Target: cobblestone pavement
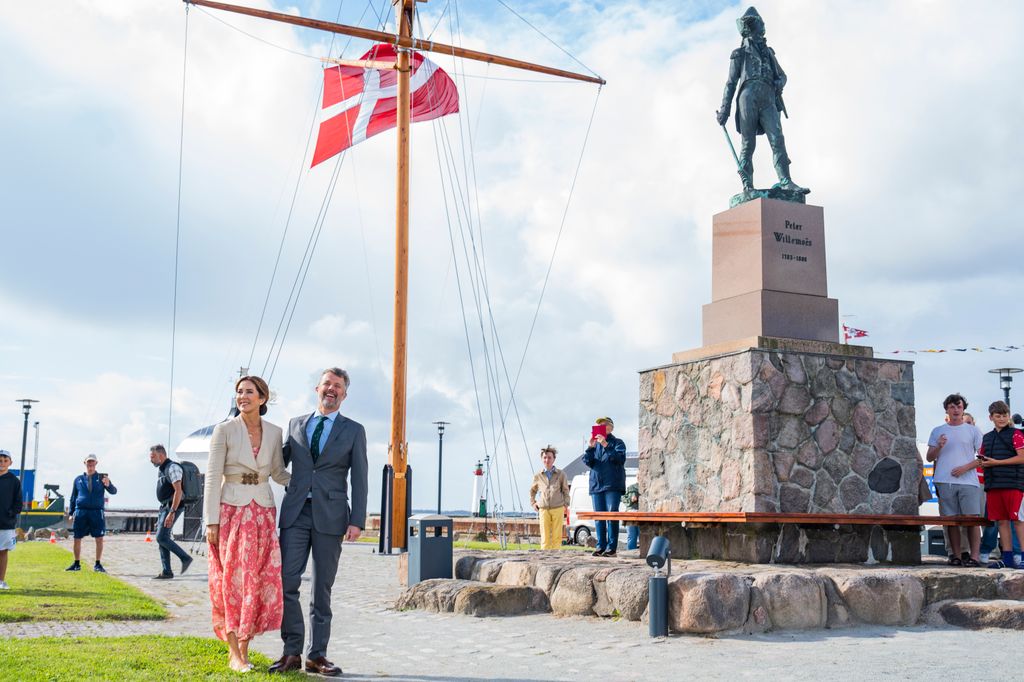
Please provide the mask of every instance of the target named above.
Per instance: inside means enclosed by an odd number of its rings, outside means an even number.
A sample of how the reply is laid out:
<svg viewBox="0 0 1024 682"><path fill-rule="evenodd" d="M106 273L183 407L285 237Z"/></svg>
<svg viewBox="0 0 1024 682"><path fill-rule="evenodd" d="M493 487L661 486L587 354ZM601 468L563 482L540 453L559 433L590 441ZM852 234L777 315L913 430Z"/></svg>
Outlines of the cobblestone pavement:
<svg viewBox="0 0 1024 682"><path fill-rule="evenodd" d="M375 555L371 544L346 544L333 594L334 618L329 657L344 667L346 679L427 682L435 680L676 680L686 676L699 679L792 678L842 680L931 678L940 672L948 680L1018 675L1024 666L1024 651L1017 631L866 627L833 631L793 632L714 638L675 636L664 639L649 639L645 624L607 619L538 615L487 619L416 611L396 612L389 607L401 592L396 576L397 557ZM211 636L206 588L206 558L198 557L187 575L168 581L150 580L159 570L157 548L136 536L109 537L103 561L110 573L135 585L167 604L171 618L160 622L0 624L0 637L65 636L111 636L154 633ZM275 659L281 653L280 637L271 632L256 639L251 647Z"/></svg>

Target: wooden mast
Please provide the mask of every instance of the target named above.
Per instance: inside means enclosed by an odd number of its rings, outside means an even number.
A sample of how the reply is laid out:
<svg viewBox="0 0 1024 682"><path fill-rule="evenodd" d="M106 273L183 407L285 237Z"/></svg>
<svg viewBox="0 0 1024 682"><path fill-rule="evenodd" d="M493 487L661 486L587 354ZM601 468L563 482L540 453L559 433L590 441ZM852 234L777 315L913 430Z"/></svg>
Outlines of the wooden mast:
<svg viewBox="0 0 1024 682"><path fill-rule="evenodd" d="M394 34L207 0L182 0L187 3L289 24L381 42L397 44L398 54L394 67L398 71L397 108L396 242L393 383L389 462L394 472L391 535L394 547L402 548L406 546L407 445L406 440L407 313L409 234L409 140L411 109L410 102L410 50L433 52L565 78L604 85L606 81L599 77L586 75L435 42L413 39L412 30L416 0L395 0L398 35ZM348 62L368 68L382 68L374 63Z"/></svg>
<svg viewBox="0 0 1024 682"><path fill-rule="evenodd" d="M409 141L411 108L410 97L410 56L408 48L399 47L397 53L397 129L395 290L394 321L392 416L389 452L389 462L393 469L394 477L391 510L391 535L393 546L400 549L406 546L407 443L405 433L406 402L407 318L409 229ZM411 38L415 0L395 0L398 38Z"/></svg>

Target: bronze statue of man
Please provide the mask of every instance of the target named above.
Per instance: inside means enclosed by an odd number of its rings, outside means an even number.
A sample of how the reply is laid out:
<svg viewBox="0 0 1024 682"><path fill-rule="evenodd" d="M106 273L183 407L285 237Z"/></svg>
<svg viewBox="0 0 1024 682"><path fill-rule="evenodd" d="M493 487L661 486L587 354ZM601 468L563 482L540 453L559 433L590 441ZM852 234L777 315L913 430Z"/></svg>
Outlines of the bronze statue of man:
<svg viewBox="0 0 1024 682"><path fill-rule="evenodd" d="M754 191L752 157L756 144L757 135L765 134L772 149L774 165L780 182L774 187L796 194L805 194L809 191L795 184L790 176L790 163L781 126L780 111L786 113L781 95L787 79L775 56L774 50L766 45L764 22L754 7L749 7L736 24L743 39L740 47L732 52L729 74L720 108L716 113L718 124L724 126L729 117L734 93L737 101L736 126L742 140L739 162L739 171L745 193Z"/></svg>

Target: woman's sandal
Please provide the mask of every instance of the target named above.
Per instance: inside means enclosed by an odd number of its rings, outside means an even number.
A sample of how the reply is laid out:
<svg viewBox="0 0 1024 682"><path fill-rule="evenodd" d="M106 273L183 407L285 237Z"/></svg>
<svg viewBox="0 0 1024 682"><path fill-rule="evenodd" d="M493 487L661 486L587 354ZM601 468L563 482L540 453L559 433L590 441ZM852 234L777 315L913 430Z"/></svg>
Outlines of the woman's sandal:
<svg viewBox="0 0 1024 682"><path fill-rule="evenodd" d="M961 561L961 564L965 567L976 568L981 566L980 562L975 560L972 558L966 558Z"/></svg>
<svg viewBox="0 0 1024 682"><path fill-rule="evenodd" d="M964 565L962 560L957 557L950 557L948 560L948 565L951 566L960 567Z"/></svg>

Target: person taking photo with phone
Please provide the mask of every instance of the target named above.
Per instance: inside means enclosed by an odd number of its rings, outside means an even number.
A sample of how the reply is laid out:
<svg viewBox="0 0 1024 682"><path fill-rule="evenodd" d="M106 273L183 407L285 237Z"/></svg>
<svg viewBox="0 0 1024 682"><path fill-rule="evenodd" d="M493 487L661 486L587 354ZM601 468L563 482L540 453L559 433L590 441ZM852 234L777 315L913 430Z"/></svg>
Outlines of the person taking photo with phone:
<svg viewBox="0 0 1024 682"><path fill-rule="evenodd" d="M626 449L625 443L613 435L614 422L609 416L596 419L587 448L583 456L583 463L591 469L589 477L589 490L592 500L594 511L618 511L621 498L625 491L625 471ZM597 546L593 556L616 557L619 529L619 521L606 521L600 520L595 522L597 537Z"/></svg>

